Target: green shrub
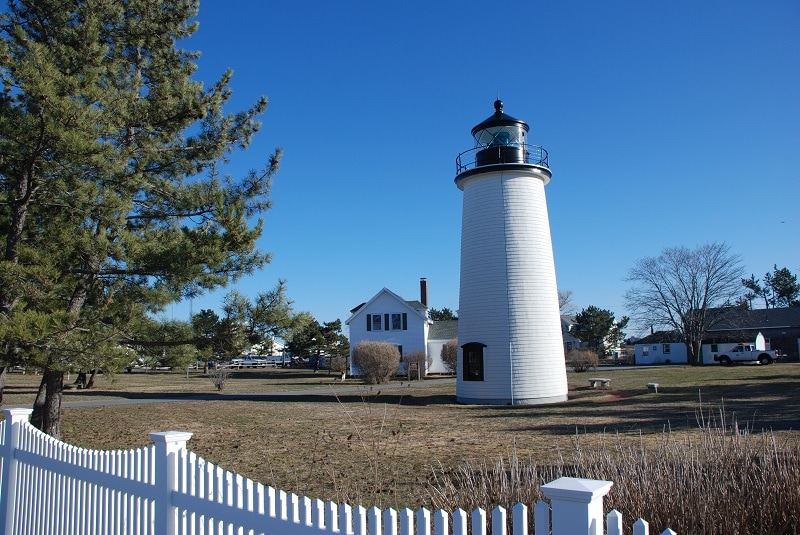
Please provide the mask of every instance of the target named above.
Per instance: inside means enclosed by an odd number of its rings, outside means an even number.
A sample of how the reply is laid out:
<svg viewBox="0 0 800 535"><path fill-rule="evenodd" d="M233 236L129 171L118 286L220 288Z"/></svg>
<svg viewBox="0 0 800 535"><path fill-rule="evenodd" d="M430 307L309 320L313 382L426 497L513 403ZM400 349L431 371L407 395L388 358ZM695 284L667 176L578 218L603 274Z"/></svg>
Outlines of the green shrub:
<svg viewBox="0 0 800 535"><path fill-rule="evenodd" d="M387 383L391 377L397 373L399 366L400 358L400 354L397 346L388 342L370 341L361 341L353 349L353 365L359 370L361 375L366 382L370 384L378 384Z"/></svg>

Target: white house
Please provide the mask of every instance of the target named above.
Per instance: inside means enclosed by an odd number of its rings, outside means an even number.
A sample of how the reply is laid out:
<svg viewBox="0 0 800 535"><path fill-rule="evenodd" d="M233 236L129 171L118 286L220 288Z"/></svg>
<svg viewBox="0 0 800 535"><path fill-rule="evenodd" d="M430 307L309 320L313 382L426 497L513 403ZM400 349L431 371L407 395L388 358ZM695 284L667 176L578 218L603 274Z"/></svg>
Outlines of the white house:
<svg viewBox="0 0 800 535"><path fill-rule="evenodd" d="M406 353L418 350L427 351L429 329L433 322L429 318L427 305L420 301L407 301L385 287L368 301L359 305L351 310L351 316L344 322L349 328L351 375L360 375L360 371L352 365L352 352L355 345L362 341L374 341L387 342L397 346L401 356Z"/></svg>
<svg viewBox="0 0 800 535"><path fill-rule="evenodd" d="M571 333L571 329L575 322L575 316L563 315L561 317L561 327L565 353L574 350L586 348L586 344L580 340Z"/></svg>

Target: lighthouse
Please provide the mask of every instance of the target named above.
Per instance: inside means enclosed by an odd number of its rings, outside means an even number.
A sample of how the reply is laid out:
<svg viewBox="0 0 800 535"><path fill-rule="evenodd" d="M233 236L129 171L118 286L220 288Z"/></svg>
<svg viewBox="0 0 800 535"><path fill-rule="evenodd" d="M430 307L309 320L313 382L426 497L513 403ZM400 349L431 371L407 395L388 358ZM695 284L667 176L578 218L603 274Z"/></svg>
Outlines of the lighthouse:
<svg viewBox="0 0 800 535"><path fill-rule="evenodd" d="M545 187L551 178L547 152L543 148L527 142L529 125L504 113L502 100L494 103L494 114L473 128L474 147L458 155L455 185L463 191L458 335L457 400L465 404L526 405L561 402L567 399L566 370L551 237L545 194Z"/></svg>

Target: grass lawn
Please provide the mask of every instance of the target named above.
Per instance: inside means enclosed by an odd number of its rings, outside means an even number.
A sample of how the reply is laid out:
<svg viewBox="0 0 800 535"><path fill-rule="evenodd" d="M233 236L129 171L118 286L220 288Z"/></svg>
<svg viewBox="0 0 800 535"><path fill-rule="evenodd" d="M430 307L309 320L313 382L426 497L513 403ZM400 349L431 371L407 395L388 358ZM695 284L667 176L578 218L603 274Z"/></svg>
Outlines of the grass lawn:
<svg viewBox="0 0 800 535"><path fill-rule="evenodd" d="M425 486L434 466L448 471L464 461L493 462L502 457L535 458L541 465L574 455L576 439L584 446L610 440L656 443L667 429L681 437L697 432L699 419L719 418L723 406L727 423L734 419L755 431L772 430L779 441L800 439L800 364L695 367L676 366L629 369L604 368L595 372L569 374L569 402L547 406L513 407L466 406L455 403L455 381L393 382L392 388L360 385L356 380L338 381L324 371L267 369L234 371L221 394L215 392L210 379L195 370L189 375L165 372L100 376L94 389L65 391L62 413L62 438L69 443L93 449L128 449L150 444L149 432L175 430L193 432L188 447L206 460L260 482L303 495L341 501L371 500L383 506L415 507L426 504ZM9 374L3 405L32 405L40 376ZM72 406L76 402L163 398L185 398L179 402L154 402L132 405ZM606 377L612 381L610 390L588 388L588 377ZM659 393L648 393L645 384L659 382ZM203 395L203 400L186 401L188 395ZM288 391L303 391L299 396L281 395Z"/></svg>

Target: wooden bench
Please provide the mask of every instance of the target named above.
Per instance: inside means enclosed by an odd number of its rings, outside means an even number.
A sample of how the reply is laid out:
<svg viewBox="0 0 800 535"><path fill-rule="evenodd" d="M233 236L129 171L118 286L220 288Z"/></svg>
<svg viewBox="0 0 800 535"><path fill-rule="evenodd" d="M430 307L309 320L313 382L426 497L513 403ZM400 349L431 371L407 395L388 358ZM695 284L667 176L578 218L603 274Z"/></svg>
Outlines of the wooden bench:
<svg viewBox="0 0 800 535"><path fill-rule="evenodd" d="M598 388L600 385L604 388L610 388L610 384L611 380L606 378L589 378L588 381L591 388Z"/></svg>
<svg viewBox="0 0 800 535"><path fill-rule="evenodd" d="M652 392L657 393L659 384L654 382L652 383L647 383L647 385L646 385L649 392Z"/></svg>

